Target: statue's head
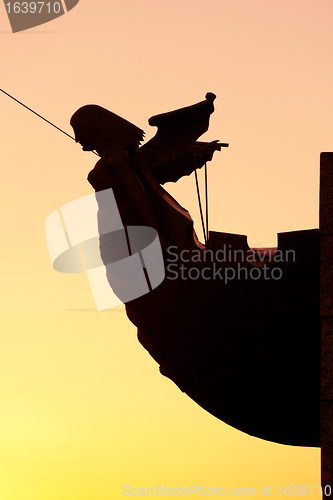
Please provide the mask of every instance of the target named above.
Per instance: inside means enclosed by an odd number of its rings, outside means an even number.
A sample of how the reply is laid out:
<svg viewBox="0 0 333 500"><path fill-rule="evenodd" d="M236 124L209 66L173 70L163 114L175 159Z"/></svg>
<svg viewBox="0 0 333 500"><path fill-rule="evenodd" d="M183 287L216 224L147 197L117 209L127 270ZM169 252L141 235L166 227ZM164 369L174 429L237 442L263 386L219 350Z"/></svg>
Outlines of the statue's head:
<svg viewBox="0 0 333 500"><path fill-rule="evenodd" d="M84 151L89 151L96 150L100 156L106 155L110 156L114 153L120 150L126 149L130 152L135 150L143 139L144 133L143 131L131 123L117 115L97 105L87 105L78 109L71 118L70 123L73 128L75 135L75 140L81 144Z"/></svg>

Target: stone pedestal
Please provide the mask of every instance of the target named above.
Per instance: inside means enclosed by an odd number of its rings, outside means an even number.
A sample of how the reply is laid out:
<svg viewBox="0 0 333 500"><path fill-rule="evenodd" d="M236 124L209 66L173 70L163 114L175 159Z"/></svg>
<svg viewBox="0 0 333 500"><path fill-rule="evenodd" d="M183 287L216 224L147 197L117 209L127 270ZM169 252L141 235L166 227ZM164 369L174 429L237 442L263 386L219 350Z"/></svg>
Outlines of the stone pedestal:
<svg viewBox="0 0 333 500"><path fill-rule="evenodd" d="M323 498L333 498L333 153L321 153L320 166L320 224L321 258L320 297L321 331L321 482L323 489Z"/></svg>

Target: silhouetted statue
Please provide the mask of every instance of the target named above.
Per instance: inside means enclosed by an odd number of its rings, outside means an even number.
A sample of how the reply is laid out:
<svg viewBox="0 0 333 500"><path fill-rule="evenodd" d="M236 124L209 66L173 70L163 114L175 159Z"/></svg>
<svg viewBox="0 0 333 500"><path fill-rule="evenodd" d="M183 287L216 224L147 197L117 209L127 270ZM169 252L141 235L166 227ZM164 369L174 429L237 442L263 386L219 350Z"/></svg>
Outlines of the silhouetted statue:
<svg viewBox="0 0 333 500"><path fill-rule="evenodd" d="M212 158L214 151L222 149L217 140L210 143L196 142L196 138L208 129L209 116L213 109L213 101L216 97L212 94L207 94L208 100L185 109L151 118L148 123L160 127L156 136L145 145L139 149L140 142L143 140L144 132L133 124L113 113L99 106L93 105L82 106L71 118L71 124L74 130L76 141L81 143L83 151L96 150L101 159L90 173L88 179L97 192L112 187L115 193L116 200L121 212L123 224L138 223L135 211L142 223L160 230L155 217L146 192L141 182L142 170L149 169L154 178L161 184L171 181L175 182L184 175L190 175L195 168L199 168ZM131 211L129 209L128 200L124 195L124 190L130 198ZM186 133L182 133L182 129L186 129ZM193 153L195 157L195 164L193 160Z"/></svg>
<svg viewBox="0 0 333 500"><path fill-rule="evenodd" d="M138 328L138 339L159 364L161 373L171 379L199 405L228 424L249 434L279 443L306 446L320 446L319 383L319 345L320 332L319 309L319 242L317 229L279 234L278 248L270 251L249 249L246 236L211 231L206 246L199 242L193 228L193 222L188 212L162 188L161 184L178 179L203 166L223 144L216 141L209 143L197 142L198 138L207 130L215 96L209 92L204 101L189 107L152 117L148 123L159 128L155 137L142 146L143 130L99 106L89 105L79 109L71 119L77 142L81 143L85 151L96 150L101 157L87 178L97 192L112 187L124 226L145 225L158 230L163 249L166 276L162 284L144 296L126 304L127 316ZM113 236L103 234L100 245L103 262L107 264L114 243ZM288 260L290 250L293 258Z"/></svg>

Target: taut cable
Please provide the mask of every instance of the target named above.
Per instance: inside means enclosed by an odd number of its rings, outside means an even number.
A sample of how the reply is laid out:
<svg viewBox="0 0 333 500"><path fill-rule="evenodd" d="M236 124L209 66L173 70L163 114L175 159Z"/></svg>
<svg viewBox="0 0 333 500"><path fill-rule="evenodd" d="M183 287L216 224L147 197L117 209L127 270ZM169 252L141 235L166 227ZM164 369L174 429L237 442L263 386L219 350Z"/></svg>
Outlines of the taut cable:
<svg viewBox="0 0 333 500"><path fill-rule="evenodd" d="M204 168L205 174L205 194L206 212L206 237L208 243L209 237L209 233L208 214L208 175L207 162L205 162L205 170Z"/></svg>
<svg viewBox="0 0 333 500"><path fill-rule="evenodd" d="M194 168L195 175L196 187L197 191L198 199L199 206L201 219L203 231L204 238L205 240L205 244L207 244L207 237L204 223L204 219L203 214L201 201L199 187L198 178L196 168L195 154L194 151L192 144L191 143L191 148L193 156L193 160L195 169Z"/></svg>
<svg viewBox="0 0 333 500"><path fill-rule="evenodd" d="M36 115L61 132L70 138L75 141L75 138L70 135L60 128L36 112L8 93L6 92L2 89L0 89L1 93L2 92L9 97ZM92 151L95 155L100 156L94 151Z"/></svg>

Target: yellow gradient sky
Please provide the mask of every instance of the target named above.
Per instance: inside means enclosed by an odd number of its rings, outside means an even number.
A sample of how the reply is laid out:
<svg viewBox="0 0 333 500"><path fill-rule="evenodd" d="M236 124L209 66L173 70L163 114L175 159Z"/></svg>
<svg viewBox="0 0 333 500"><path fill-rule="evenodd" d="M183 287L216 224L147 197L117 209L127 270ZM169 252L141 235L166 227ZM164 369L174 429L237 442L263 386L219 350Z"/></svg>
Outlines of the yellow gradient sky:
<svg viewBox="0 0 333 500"><path fill-rule="evenodd" d="M66 203L93 192L85 177L95 164L95 157L4 95L0 93L2 254L1 259L2 295L2 319L0 377L0 500L116 500L124 498L123 487L185 486L255 488L261 497L261 487L272 487L271 498L279 499L277 485L320 485L320 449L283 446L254 438L234 430L202 410L159 372L158 367L136 340L136 330L126 317L123 306L98 314L86 276L56 273L50 265L43 224L50 213ZM231 143L209 166L210 229L248 235L250 246L275 246L277 232L318 227L319 153L333 150L332 123L333 110L332 93L333 1L327 0L127 0L118 1L82 0L71 12L47 24L21 33L12 34L4 5L0 4L1 87L71 134L69 118L79 106L96 102L145 129L148 140L156 132L146 123L149 116L199 102L209 90L217 95L209 132L203 138ZM166 187L191 213L201 235L193 177ZM318 498L318 487L312 496Z"/></svg>

